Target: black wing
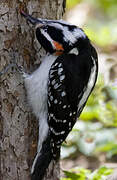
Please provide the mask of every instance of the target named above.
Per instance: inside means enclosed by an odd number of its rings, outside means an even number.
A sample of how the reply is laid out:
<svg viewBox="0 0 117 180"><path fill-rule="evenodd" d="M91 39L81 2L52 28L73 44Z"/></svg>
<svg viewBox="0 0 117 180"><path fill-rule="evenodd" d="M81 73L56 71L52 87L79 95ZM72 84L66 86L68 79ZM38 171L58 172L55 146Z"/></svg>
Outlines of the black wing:
<svg viewBox="0 0 117 180"><path fill-rule="evenodd" d="M48 121L50 129L51 141L52 149L54 157L55 156L59 155L59 151L61 143L64 141L71 130L76 121L77 116L79 116L83 108L84 104L83 105L83 106L79 108L79 112L77 112L79 102L84 93L90 76L91 70L93 63L88 63L91 62L83 58L85 57L79 56L72 54L67 54L58 57L51 67L49 74L48 91ZM87 58L91 58L89 57L87 56Z"/></svg>

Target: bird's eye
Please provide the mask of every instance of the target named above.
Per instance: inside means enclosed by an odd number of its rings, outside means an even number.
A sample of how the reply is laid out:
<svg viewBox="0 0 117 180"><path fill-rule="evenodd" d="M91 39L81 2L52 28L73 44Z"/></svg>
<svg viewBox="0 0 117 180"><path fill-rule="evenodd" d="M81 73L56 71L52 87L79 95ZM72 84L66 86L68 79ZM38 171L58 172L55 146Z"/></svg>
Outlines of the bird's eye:
<svg viewBox="0 0 117 180"><path fill-rule="evenodd" d="M48 26L43 26L43 30L46 32L47 32Z"/></svg>

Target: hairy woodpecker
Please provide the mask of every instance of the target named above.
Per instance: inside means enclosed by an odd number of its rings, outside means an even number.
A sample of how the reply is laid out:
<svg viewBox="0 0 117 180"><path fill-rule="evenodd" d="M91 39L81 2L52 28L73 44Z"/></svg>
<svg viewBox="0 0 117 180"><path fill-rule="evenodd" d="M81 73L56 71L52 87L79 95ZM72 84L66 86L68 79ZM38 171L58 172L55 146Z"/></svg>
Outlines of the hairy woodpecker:
<svg viewBox="0 0 117 180"><path fill-rule="evenodd" d="M48 53L43 59L41 64L39 68L30 75L25 73L24 74L24 81L28 96L28 99L34 113L39 121L39 139L37 153L35 160L34 160L31 173L32 173L32 180L39 180L43 179L44 175L49 164L52 160L59 159L60 152L60 148L62 143L66 138L73 127L77 119L80 115L86 103L88 98L92 91L96 82L98 71L98 60L96 51L94 47L92 46L90 41L82 29L68 23L62 20L57 20L37 19L27 14L22 11L21 13L28 21L34 25L36 30L36 37L39 42Z"/></svg>

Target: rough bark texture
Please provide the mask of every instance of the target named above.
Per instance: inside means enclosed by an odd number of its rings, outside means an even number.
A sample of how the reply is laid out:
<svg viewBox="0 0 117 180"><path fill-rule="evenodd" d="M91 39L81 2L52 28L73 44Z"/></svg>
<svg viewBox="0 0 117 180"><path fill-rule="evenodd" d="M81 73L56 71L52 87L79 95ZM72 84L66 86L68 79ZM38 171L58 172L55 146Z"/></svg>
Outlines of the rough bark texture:
<svg viewBox="0 0 117 180"><path fill-rule="evenodd" d="M36 150L37 139L38 133L38 124L27 103L25 90L23 85L23 81L20 74L14 68L7 73L0 77L0 180L30 180L30 169ZM39 64L40 58L44 53L43 49L37 43L35 39L34 32L31 26L21 17L19 11L21 7L30 14L36 17L48 18L53 19L61 19L64 9L64 0L5 0L0 0L0 71L6 66L11 63L16 63L19 65L23 65L28 72L33 71L35 66ZM46 180L57 180L59 176L59 165L58 164L54 165L51 165L50 170L47 174Z"/></svg>

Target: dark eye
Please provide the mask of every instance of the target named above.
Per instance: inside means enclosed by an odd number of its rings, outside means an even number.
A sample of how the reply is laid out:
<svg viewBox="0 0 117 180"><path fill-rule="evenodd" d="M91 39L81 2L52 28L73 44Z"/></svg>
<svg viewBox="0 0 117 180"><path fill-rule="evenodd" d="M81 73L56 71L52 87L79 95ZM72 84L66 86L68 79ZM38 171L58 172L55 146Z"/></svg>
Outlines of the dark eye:
<svg viewBox="0 0 117 180"><path fill-rule="evenodd" d="M47 24L46 26L43 26L43 29L46 33L48 29L48 28Z"/></svg>

